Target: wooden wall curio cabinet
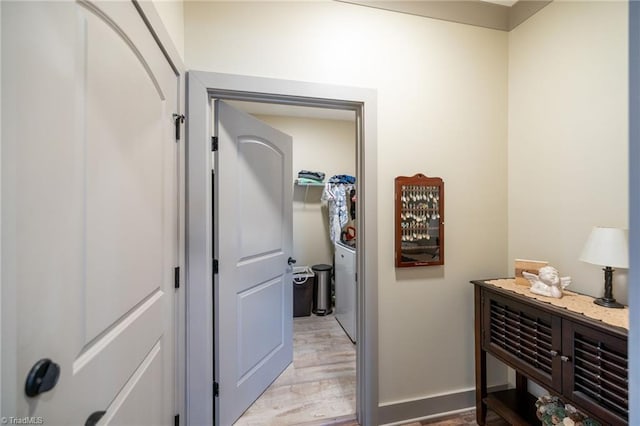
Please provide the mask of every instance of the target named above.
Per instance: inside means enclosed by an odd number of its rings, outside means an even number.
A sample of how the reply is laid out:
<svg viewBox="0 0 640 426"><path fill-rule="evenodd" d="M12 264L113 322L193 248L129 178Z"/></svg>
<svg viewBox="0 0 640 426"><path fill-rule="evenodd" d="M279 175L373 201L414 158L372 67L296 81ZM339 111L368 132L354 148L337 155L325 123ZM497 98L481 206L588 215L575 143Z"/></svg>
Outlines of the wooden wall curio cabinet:
<svg viewBox="0 0 640 426"><path fill-rule="evenodd" d="M442 178L428 177L422 174L417 174L411 177L395 177L395 267L406 267L444 265L444 184Z"/></svg>

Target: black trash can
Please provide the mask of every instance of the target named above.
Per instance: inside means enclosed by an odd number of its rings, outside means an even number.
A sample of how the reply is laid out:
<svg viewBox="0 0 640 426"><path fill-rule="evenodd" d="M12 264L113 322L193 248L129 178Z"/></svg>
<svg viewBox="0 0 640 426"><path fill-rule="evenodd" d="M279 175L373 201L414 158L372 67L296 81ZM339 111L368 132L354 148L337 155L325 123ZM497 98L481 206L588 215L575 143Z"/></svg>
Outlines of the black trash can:
<svg viewBox="0 0 640 426"><path fill-rule="evenodd" d="M293 317L297 317L310 316L313 294L313 282L314 274L308 266L301 267L294 267L293 276Z"/></svg>
<svg viewBox="0 0 640 426"><path fill-rule="evenodd" d="M331 276L332 266L324 264L319 264L312 267L315 276L313 290L313 313L320 316L327 315L332 313L332 303L331 280Z"/></svg>

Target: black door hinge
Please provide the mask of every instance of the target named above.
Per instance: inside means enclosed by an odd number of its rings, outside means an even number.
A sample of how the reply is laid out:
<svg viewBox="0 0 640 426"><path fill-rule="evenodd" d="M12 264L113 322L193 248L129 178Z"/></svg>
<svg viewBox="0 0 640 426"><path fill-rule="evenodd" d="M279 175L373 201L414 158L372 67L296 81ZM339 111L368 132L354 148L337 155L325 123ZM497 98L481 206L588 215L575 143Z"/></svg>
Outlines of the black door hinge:
<svg viewBox="0 0 640 426"><path fill-rule="evenodd" d="M180 273L180 269L179 267L175 267L174 270L174 288L176 289L180 288L180 283L179 279Z"/></svg>
<svg viewBox="0 0 640 426"><path fill-rule="evenodd" d="M180 115L174 113L173 115L175 127L175 137L176 141L180 141L180 124L185 122L185 116L181 114Z"/></svg>
<svg viewBox="0 0 640 426"><path fill-rule="evenodd" d="M213 274L218 274L219 272L219 263L217 259L213 259Z"/></svg>
<svg viewBox="0 0 640 426"><path fill-rule="evenodd" d="M218 382L214 382L213 385L213 389L214 397L218 397L219 395L219 386Z"/></svg>
<svg viewBox="0 0 640 426"><path fill-rule="evenodd" d="M179 426L179 416L180 418L179 414L176 414L174 417L174 426Z"/></svg>
<svg viewBox="0 0 640 426"><path fill-rule="evenodd" d="M218 136L212 136L211 141L211 151L213 152L217 152L219 148Z"/></svg>

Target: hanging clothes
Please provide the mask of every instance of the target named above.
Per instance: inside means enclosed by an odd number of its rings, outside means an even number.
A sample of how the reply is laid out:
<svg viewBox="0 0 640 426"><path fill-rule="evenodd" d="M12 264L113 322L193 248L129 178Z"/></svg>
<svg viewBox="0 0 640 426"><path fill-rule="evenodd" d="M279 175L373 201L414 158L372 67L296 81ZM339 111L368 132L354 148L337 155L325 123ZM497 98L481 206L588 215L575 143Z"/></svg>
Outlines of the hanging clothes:
<svg viewBox="0 0 640 426"><path fill-rule="evenodd" d="M351 203L350 204L350 212L351 220L355 220L356 218L356 191L355 189L351 189L349 194Z"/></svg>
<svg viewBox="0 0 640 426"><path fill-rule="evenodd" d="M348 222L348 218L347 197L350 192L352 185L330 183L326 183L322 195L322 200L328 202L329 224L329 235L332 242L339 242L342 229Z"/></svg>

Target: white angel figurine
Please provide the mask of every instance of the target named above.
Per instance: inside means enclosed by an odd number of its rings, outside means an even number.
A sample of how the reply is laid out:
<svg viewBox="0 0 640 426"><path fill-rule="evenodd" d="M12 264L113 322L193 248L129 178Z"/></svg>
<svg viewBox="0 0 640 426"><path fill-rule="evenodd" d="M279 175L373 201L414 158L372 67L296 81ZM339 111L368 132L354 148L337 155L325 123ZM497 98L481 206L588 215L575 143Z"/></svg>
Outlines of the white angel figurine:
<svg viewBox="0 0 640 426"><path fill-rule="evenodd" d="M523 277L527 279L531 284L530 291L533 293L545 296L557 298L562 298L563 295L562 290L571 284L571 277L560 277L557 269L551 266L546 266L541 268L538 275L526 272L523 272Z"/></svg>

